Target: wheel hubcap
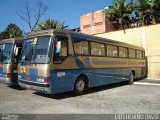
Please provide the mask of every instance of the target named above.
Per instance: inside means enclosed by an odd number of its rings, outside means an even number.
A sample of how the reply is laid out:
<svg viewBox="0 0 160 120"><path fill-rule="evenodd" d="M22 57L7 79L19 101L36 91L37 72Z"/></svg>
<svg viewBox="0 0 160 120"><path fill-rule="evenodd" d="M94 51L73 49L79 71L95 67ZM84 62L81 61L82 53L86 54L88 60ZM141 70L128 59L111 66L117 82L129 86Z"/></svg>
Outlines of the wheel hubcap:
<svg viewBox="0 0 160 120"><path fill-rule="evenodd" d="M85 86L85 84L83 80L80 80L77 84L77 90L79 91L83 91Z"/></svg>

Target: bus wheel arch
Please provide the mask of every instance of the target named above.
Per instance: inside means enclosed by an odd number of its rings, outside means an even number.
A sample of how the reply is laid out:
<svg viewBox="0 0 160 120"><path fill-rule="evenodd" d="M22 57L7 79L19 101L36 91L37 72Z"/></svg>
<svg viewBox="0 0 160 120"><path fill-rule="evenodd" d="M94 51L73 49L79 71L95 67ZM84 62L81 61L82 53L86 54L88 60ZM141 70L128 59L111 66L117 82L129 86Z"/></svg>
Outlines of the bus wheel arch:
<svg viewBox="0 0 160 120"><path fill-rule="evenodd" d="M74 84L73 91L75 95L80 95L84 94L87 90L88 89L89 81L88 76L84 74L80 74L76 79L74 82Z"/></svg>

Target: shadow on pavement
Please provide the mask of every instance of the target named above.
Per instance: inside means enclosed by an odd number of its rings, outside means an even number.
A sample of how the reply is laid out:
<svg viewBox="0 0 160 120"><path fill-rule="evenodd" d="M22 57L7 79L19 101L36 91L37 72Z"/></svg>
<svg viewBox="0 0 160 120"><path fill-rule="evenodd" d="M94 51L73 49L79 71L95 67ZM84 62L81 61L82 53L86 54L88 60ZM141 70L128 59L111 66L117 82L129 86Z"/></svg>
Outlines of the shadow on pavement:
<svg viewBox="0 0 160 120"><path fill-rule="evenodd" d="M101 86L88 89L88 90L84 95L80 95L80 96L84 96L85 95L94 93L105 90L112 89L114 88L123 86L128 85L126 82L120 82L122 83L118 83L107 85ZM72 92L68 92L55 94L53 95L47 94L36 92L35 92L32 94L39 95L40 96L49 98L54 99L58 99L58 100L67 98L76 97Z"/></svg>
<svg viewBox="0 0 160 120"><path fill-rule="evenodd" d="M139 79L141 80L137 80L134 82L146 83L159 84L160 84L160 80L148 79Z"/></svg>
<svg viewBox="0 0 160 120"><path fill-rule="evenodd" d="M23 88L18 85L16 86L8 86L9 88L17 90L27 90Z"/></svg>

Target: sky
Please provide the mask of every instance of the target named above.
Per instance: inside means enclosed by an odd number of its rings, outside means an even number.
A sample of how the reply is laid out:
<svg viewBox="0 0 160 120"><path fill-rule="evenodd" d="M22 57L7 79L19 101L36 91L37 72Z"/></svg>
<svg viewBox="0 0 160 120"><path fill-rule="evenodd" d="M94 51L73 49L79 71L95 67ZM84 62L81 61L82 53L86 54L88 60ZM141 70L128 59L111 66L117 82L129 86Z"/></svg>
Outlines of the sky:
<svg viewBox="0 0 160 120"><path fill-rule="evenodd" d="M80 26L80 16L89 12L98 10L102 9L106 6L109 6L113 4L112 0L42 0L44 4L48 6L48 9L42 19L41 19L42 21L48 18L50 18L58 20L62 22L64 21L66 26L67 25L71 28L76 28ZM2 31L6 28L9 23L13 23L20 27L23 31L27 32L29 31L29 27L28 26L23 20L19 18L16 12L17 10L22 9L23 9L26 2L28 2L32 11L33 11L36 9L37 5L37 0L0 0L0 31Z"/></svg>

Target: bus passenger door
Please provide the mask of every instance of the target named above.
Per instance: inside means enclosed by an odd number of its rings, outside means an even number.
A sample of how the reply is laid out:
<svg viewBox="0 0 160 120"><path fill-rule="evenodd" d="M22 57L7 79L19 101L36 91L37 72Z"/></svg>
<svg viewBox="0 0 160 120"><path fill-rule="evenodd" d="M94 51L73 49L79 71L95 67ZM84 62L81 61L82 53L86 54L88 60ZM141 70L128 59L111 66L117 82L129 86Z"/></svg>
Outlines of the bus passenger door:
<svg viewBox="0 0 160 120"><path fill-rule="evenodd" d="M68 55L68 37L64 36L63 36L57 35L59 36L56 36L54 47L54 52L53 61L55 68L53 68L54 73L52 74L51 72L52 82L54 83L52 83L54 90L55 88L54 92L63 92L67 91L69 82L67 82L68 78L68 74L65 72L67 72L66 70L67 68L65 67L67 63L64 61L67 59Z"/></svg>

